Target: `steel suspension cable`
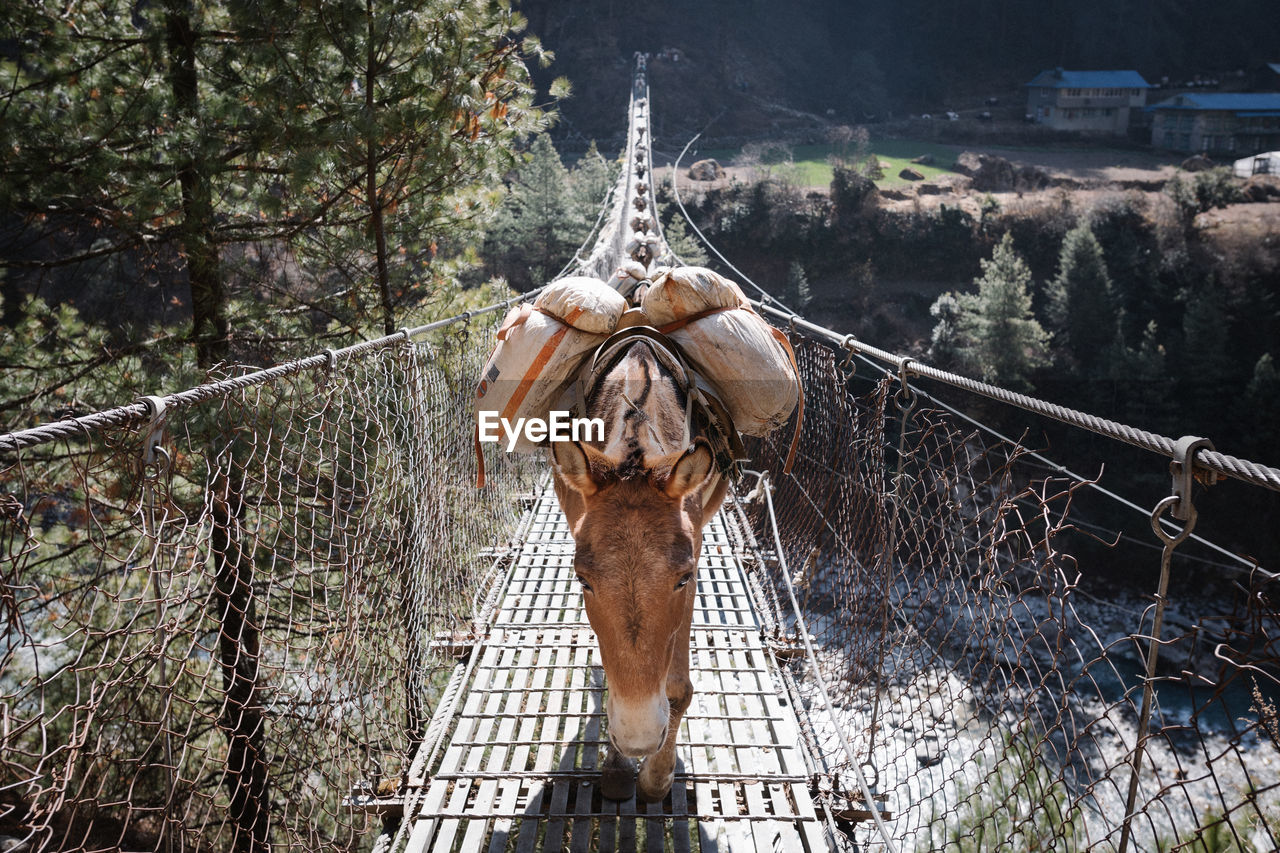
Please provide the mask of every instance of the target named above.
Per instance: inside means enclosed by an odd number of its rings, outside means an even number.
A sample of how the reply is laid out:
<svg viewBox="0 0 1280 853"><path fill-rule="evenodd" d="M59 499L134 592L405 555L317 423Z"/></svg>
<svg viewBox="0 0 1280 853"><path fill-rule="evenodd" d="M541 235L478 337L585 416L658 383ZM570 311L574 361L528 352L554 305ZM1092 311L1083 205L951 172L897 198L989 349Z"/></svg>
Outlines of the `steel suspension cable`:
<svg viewBox="0 0 1280 853"><path fill-rule="evenodd" d="M775 308L762 301L752 302L763 311L835 343L910 374L936 380L960 389L1001 402L1116 440L1175 459L1176 440L1162 435L1023 394L924 364L912 358L898 355L862 342L851 335L844 335ZM1195 464L1206 471L1231 477L1280 492L1280 469L1203 448L1195 455Z"/></svg>
<svg viewBox="0 0 1280 853"><path fill-rule="evenodd" d="M167 407L188 407L209 400L222 397L240 390L288 376L332 366L340 359L366 354L409 341L420 335L510 307L515 304L535 297L545 289L545 285L531 291L481 308L463 312L457 315L335 350L330 350L238 376L206 383L183 391L159 397ZM149 417L150 409L146 403L139 401L134 403L0 435L0 451L18 450L65 438L74 438L143 421Z"/></svg>

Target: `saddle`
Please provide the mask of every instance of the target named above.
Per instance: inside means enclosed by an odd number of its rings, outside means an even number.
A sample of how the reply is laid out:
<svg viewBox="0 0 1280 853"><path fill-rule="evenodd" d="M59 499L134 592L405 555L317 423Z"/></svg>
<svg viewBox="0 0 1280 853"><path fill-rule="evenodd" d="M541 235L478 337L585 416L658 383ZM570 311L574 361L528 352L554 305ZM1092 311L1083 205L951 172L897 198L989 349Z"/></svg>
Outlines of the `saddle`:
<svg viewBox="0 0 1280 853"><path fill-rule="evenodd" d="M718 471L735 483L741 477L741 463L746 461L746 453L739 434L728 411L709 385L689 366L689 362L679 346L659 330L647 325L631 325L618 330L598 347L574 384L574 399L570 409L581 415L586 415L586 404L596 393L602 380L633 344L639 341L647 345L661 366L668 371L686 398L684 447L691 443L695 425L700 423L711 446Z"/></svg>

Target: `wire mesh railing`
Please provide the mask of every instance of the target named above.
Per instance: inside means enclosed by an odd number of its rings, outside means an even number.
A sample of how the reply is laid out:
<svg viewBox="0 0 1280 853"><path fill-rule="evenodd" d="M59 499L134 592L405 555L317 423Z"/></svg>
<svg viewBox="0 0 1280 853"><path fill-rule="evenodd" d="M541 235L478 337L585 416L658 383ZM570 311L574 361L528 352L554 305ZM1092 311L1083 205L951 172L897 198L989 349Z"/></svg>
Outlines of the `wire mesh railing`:
<svg viewBox="0 0 1280 853"><path fill-rule="evenodd" d="M871 811L890 810L892 843L905 850L1274 850L1280 840L1280 733L1275 708L1280 689L1280 584L1261 568L1209 582L1183 564L1153 599L1099 578L1124 573L1128 552L1080 561L1072 554L1081 481L1025 464L1026 449L988 436L941 408L931 407L891 373L858 396L851 392L840 347L809 337L795 338L808 404L800 453L790 475L781 475L787 441L758 442L751 462L769 473L775 518L760 498L747 504L758 542L772 543L775 529L784 552L762 555L769 587L781 603L793 585L817 653L792 665L802 700L809 705L815 749L830 768L833 809L857 807L860 823L848 825L851 836L872 849L884 842L868 820ZM819 698L819 675L855 754L850 756ZM794 615L777 641L789 648L800 644ZM867 806L853 763L870 779L877 805Z"/></svg>
<svg viewBox="0 0 1280 853"><path fill-rule="evenodd" d="M163 421L138 419L55 437L6 455L0 474L0 611L5 626L0 654L0 834L30 850L236 850L357 848L371 837L368 819L341 805L354 787L398 787L454 660L437 637L469 633L477 596L493 566L483 555L510 533L520 510L511 496L530 487L535 472L527 460L494 457L487 491L474 490L474 449L468 411L475 377L491 345L490 326L462 322L422 344L403 339L256 382L225 381L200 405L168 407Z"/></svg>

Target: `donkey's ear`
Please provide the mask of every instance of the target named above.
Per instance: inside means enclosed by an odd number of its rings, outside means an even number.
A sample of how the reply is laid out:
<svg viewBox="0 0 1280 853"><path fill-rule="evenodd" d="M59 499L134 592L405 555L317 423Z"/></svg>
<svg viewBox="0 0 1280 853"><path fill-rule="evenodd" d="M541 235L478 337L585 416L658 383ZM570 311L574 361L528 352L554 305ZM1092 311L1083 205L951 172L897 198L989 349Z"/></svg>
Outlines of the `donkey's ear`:
<svg viewBox="0 0 1280 853"><path fill-rule="evenodd" d="M551 443L553 461L558 472L566 484L585 497L595 494L598 490L598 481L607 469L607 457L593 448L576 441L557 441Z"/></svg>
<svg viewBox="0 0 1280 853"><path fill-rule="evenodd" d="M714 460L710 447L704 440L698 439L679 459L672 468L663 488L664 492L671 498L681 498L701 486L711 473Z"/></svg>

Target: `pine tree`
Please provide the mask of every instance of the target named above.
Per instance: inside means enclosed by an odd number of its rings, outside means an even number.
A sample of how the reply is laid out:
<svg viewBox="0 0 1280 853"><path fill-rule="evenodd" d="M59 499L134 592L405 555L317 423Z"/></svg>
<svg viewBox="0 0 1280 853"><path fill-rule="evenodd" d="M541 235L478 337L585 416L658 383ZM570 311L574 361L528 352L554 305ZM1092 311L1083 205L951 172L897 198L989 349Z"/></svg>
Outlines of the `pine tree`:
<svg viewBox="0 0 1280 853"><path fill-rule="evenodd" d="M1114 377L1125 392L1122 413L1127 420L1152 430L1163 431L1169 423L1171 412L1170 405L1174 384L1168 370L1166 353L1159 341L1159 328L1153 319L1145 326L1138 349L1124 348L1125 358L1115 360Z"/></svg>
<svg viewBox="0 0 1280 853"><path fill-rule="evenodd" d="M937 320L932 331L929 353L930 362L936 367L949 370L957 366L960 356L960 348L961 344L959 328L960 305L955 293L947 292L938 297L930 308L930 314Z"/></svg>
<svg viewBox="0 0 1280 853"><path fill-rule="evenodd" d="M1243 398L1244 411L1240 413L1240 422L1254 424L1246 438L1246 451L1254 458L1273 465L1280 456L1276 449L1280 446L1280 373L1271 354L1265 352L1257 361Z"/></svg>
<svg viewBox="0 0 1280 853"><path fill-rule="evenodd" d="M958 299L960 311L958 321L961 338L960 353L964 361L987 381L1022 391L1030 387L1029 377L1034 370L1046 364L1046 352L1049 336L1032 315L1029 287L1032 278L1028 267L1015 250L1011 234L1006 234L989 259L981 261L982 275L974 281L979 291L975 294L961 294Z"/></svg>
<svg viewBox="0 0 1280 853"><path fill-rule="evenodd" d="M576 213L569 175L548 135L542 134L535 137L523 165L519 168L511 185L509 196L488 235L487 246L491 254L501 255L500 265L513 285L522 290L541 285L560 270L581 242L585 229Z"/></svg>
<svg viewBox="0 0 1280 853"><path fill-rule="evenodd" d="M479 212L478 198L460 194L510 164L510 142L540 124L521 52L539 52L535 42L510 37L524 22L500 4L457 4L447 0L307 3L267 0L230 4L197 4L176 0L141 5L123 0L9 3L0 8L0 32L13 33L17 62L3 65L3 106L10 119L0 123L0 204L26 214L24 239L37 242L60 230L79 243L86 232L112 239L108 252L174 246L191 289L192 338L204 366L229 358L234 313L253 309L257 300L237 297L236 271L228 267L228 246L290 241L304 269L322 277L337 269L355 288L375 287L385 328L406 286L439 245Z"/></svg>
<svg viewBox="0 0 1280 853"><path fill-rule="evenodd" d="M663 225L663 236L669 248L682 263L689 265L705 265L711 261L701 242L688 230L683 216L677 211L668 216L671 206L663 205L661 210L663 221L667 224Z"/></svg>
<svg viewBox="0 0 1280 853"><path fill-rule="evenodd" d="M788 268L785 290L786 297L791 307L798 312L802 312L808 307L812 298L809 283L803 265L798 261L793 260Z"/></svg>
<svg viewBox="0 0 1280 853"><path fill-rule="evenodd" d="M599 153L596 143L593 139L589 146L572 171L571 176L572 198L578 220L579 230L584 234L594 226L610 189L615 181L615 170L607 160Z"/></svg>
<svg viewBox="0 0 1280 853"><path fill-rule="evenodd" d="M1220 289L1211 282L1202 286L1189 298L1183 320L1183 343L1180 370L1183 391L1179 396L1186 404L1187 424L1207 435L1213 430L1232 396L1232 362L1230 357L1227 325Z"/></svg>
<svg viewBox="0 0 1280 853"><path fill-rule="evenodd" d="M305 142L286 164L296 189L319 201L301 213L322 243L308 242L328 268L339 271L357 291L372 283L384 332L394 331L400 306L426 298L433 289L431 266L444 244L461 241L478 228L486 208L481 188L514 166L514 140L545 125L543 116L530 105L532 90L521 53L541 54L535 38L514 39L525 21L502 4L457 3L452 0L364 0L361 4L331 0L298 6L290 0L260 0L278 5L278 16L294 19L297 69L288 78L289 100L308 105L304 115L296 118Z"/></svg>
<svg viewBox="0 0 1280 853"><path fill-rule="evenodd" d="M1061 250L1058 273L1047 287L1049 317L1055 340L1064 355L1068 367L1084 378L1099 378L1118 329L1116 309L1111 291L1111 284L1101 248L1087 223L1082 222L1066 234Z"/></svg>
<svg viewBox="0 0 1280 853"><path fill-rule="evenodd" d="M27 218L25 238L36 241L59 229L78 236L90 230L110 237L113 245L98 252L131 250L151 242L169 242L179 250L190 289L193 342L205 367L228 357L229 329L227 282L218 252L228 226L219 205L232 188L230 164L239 157L240 145L262 125L249 97L212 75L227 73L235 64L233 53L254 53L250 38L240 39L224 6L194 6L175 0L141 6L121 0L73 3L5 4L2 26L16 37L18 85L6 85L6 111L12 119L1 124L0 169L6 176L5 206L22 211L41 210L44 214Z"/></svg>

